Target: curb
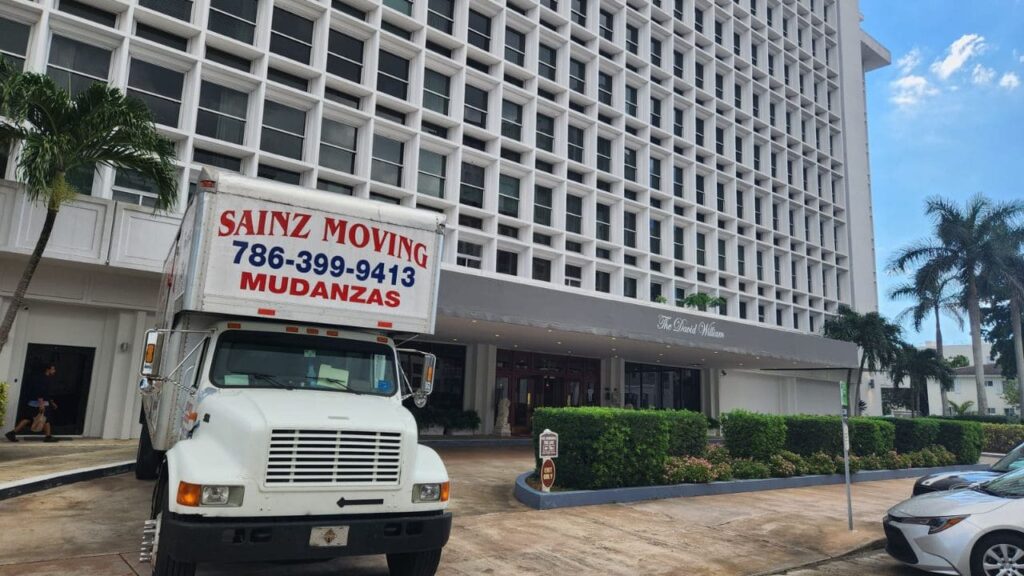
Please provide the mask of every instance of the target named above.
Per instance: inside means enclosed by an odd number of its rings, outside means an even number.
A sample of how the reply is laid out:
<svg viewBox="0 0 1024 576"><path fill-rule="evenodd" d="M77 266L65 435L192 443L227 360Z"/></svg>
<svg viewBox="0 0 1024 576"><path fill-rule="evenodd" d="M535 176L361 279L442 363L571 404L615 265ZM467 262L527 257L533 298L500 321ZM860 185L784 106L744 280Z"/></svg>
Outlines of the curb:
<svg viewBox="0 0 1024 576"><path fill-rule="evenodd" d="M886 538L878 538L837 555L802 564L798 564L782 568L764 572L753 573L747 576L772 576L785 575L795 571L810 569L825 564L846 559L865 552L876 550L884 548L886 542Z"/></svg>
<svg viewBox="0 0 1024 576"><path fill-rule="evenodd" d="M11 498L79 482L125 473L134 470L135 462L131 460L85 468L82 468L29 478L21 480L0 484L0 501Z"/></svg>
<svg viewBox="0 0 1024 576"><path fill-rule="evenodd" d="M716 482L701 484L685 484L618 488L598 490L584 490L544 493L529 486L525 480L534 472L525 472L517 477L514 492L516 499L527 506L538 510L617 503L623 503L681 497L692 497L841 484L845 483L845 476L840 474ZM892 470L862 471L851 475L851 483L913 478L933 473L970 470L987 470L988 465L974 465Z"/></svg>

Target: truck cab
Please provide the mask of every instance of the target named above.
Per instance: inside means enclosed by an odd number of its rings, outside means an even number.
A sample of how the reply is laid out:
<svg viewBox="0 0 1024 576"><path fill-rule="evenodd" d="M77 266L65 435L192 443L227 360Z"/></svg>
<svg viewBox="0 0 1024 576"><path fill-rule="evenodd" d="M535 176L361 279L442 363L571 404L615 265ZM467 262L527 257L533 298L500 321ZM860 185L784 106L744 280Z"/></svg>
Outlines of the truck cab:
<svg viewBox="0 0 1024 576"><path fill-rule="evenodd" d="M382 323L374 308L343 313L330 305L288 292L267 297L242 293L237 298L197 288L206 285L244 287L243 281L208 276L239 275L259 266L244 260L237 271L226 265L233 257L209 238L224 211L239 209L232 193L245 193L253 183L242 177L209 174L207 189L188 210L168 266L165 326L148 332L142 369L143 425L136 466L138 478L156 478L151 517L144 527L142 558L153 563L153 575L190 576L202 562L265 561L306 561L351 555L386 554L391 575L428 576L434 574L451 529L451 514L446 511L450 492L448 472L434 450L418 444L417 426L403 399L424 405L432 387L434 356L423 355L423 379L414 386L404 376L391 333L368 328ZM331 218L360 216L348 203L317 197L313 205ZM372 220L379 227L421 226L420 216L399 213ZM292 202L299 189L275 184L283 189L262 192L261 203ZM315 249L326 255L328 248L306 242L281 257ZM401 300L430 299L436 295L405 294L394 288ZM430 258L438 256L439 245L429 247ZM248 304L251 314L237 312Z"/></svg>

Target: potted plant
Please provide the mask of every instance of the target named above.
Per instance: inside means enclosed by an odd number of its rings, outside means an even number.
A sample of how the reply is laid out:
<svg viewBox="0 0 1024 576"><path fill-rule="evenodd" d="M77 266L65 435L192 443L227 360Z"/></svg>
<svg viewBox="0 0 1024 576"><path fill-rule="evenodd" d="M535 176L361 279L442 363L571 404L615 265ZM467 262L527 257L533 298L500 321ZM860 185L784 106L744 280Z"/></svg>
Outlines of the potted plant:
<svg viewBox="0 0 1024 576"><path fill-rule="evenodd" d="M472 410L461 411L453 410L449 415L445 424L446 432L451 435L462 436L470 435L474 434L481 424L480 418L476 411Z"/></svg>
<svg viewBox="0 0 1024 576"><path fill-rule="evenodd" d="M411 411L417 423L420 436L439 436L444 434L445 427L443 419L443 415L439 410L429 405L422 408L413 408Z"/></svg>

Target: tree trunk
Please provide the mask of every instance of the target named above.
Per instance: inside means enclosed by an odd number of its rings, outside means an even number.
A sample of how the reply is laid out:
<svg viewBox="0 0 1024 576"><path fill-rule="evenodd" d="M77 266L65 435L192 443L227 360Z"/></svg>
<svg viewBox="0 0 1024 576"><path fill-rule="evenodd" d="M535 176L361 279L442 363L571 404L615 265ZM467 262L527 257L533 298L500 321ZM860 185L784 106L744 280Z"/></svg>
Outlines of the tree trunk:
<svg viewBox="0 0 1024 576"><path fill-rule="evenodd" d="M944 350L942 333L941 328L941 308L937 303L934 309L936 327L936 354L940 360L944 360ZM941 406L941 415L946 415L949 410L949 404L947 385L940 381L939 384L940 388Z"/></svg>
<svg viewBox="0 0 1024 576"><path fill-rule="evenodd" d="M970 325L974 363L974 371L976 380L978 415L987 415L988 404L984 376L984 365L985 361L983 351L981 329L981 316L980 303L976 280L972 275L967 286L968 292L968 313Z"/></svg>
<svg viewBox="0 0 1024 576"><path fill-rule="evenodd" d="M1018 414L1020 418L1024 421L1024 334L1022 334L1022 327L1021 294L1016 294L1010 299L1011 311L1011 324L1013 329L1017 384L1020 395L1019 399Z"/></svg>
<svg viewBox="0 0 1024 576"><path fill-rule="evenodd" d="M30 283L50 238L58 212L59 207L51 202L48 206L47 213L38 239L20 280L13 294L0 327L0 352L2 352L8 340L17 314L22 305Z"/></svg>
<svg viewBox="0 0 1024 576"><path fill-rule="evenodd" d="M862 355L857 373L857 381L855 386L851 386L852 390L849 393L854 397L850 400L849 415L852 416L860 416L860 405L861 393L860 388L862 383L865 361L864 355Z"/></svg>

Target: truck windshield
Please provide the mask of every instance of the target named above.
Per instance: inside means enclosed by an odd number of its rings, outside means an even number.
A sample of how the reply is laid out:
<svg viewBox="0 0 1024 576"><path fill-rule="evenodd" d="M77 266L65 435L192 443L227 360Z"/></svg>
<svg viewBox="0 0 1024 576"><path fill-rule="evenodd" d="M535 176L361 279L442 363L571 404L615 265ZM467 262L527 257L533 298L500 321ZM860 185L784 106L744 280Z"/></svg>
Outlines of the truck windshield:
<svg viewBox="0 0 1024 576"><path fill-rule="evenodd" d="M247 331L226 331L219 337L210 376L212 384L225 388L272 388L321 390L392 396L398 389L392 348L383 344L353 340L296 334Z"/></svg>

